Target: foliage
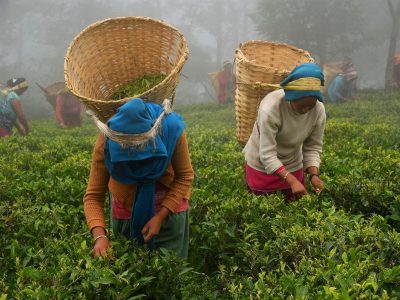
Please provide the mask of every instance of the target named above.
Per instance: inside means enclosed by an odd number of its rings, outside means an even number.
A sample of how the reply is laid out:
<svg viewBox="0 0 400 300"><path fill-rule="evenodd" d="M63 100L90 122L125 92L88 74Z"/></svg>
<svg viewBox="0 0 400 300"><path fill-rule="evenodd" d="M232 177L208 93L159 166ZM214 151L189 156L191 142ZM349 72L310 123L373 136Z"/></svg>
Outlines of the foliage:
<svg viewBox="0 0 400 300"><path fill-rule="evenodd" d="M318 56L321 63L327 62L327 60L334 58L337 53L350 53L354 51L356 47L362 45L364 29L364 20L361 13L361 5L358 5L355 0L348 1L334 0L307 0L293 1L289 0L277 1L270 0L266 1L259 1L258 9L254 19L259 33L268 38L285 42L291 43L301 48L305 49Z"/></svg>
<svg viewBox="0 0 400 300"><path fill-rule="evenodd" d="M118 88L113 94L110 99L117 100L130 97L137 96L147 91L154 87L161 82L166 78L166 74L159 74L153 75L149 74L140 77L133 81L125 84Z"/></svg>
<svg viewBox="0 0 400 300"><path fill-rule="evenodd" d="M93 144L97 133L91 122L87 120L82 128L61 130L53 122L45 120L34 122L32 134L26 137L16 136L0 140L0 203L0 269L6 271L0 274L0 299L145 299L371 299L394 299L400 297L400 222L399 190L400 168L399 140L400 108L397 94L387 95L377 92L369 92L361 95L358 102L326 105L328 115L321 176L326 183L326 190L318 196L311 194L292 204L286 204L280 194L257 198L246 191L243 168L243 156L234 136L234 108L208 104L181 106L176 109L185 117L192 161L196 174L191 200L191 224L190 257L185 263L167 251L151 253L135 248L125 240L113 240L112 251L109 258L97 260L90 258L91 240L83 215L82 198L86 186Z"/></svg>

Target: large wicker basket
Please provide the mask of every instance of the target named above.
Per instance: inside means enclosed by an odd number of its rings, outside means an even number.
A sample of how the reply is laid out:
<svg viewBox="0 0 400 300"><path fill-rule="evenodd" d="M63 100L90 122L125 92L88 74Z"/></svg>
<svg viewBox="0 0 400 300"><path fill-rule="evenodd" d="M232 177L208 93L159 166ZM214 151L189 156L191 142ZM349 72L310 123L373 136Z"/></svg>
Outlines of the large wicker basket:
<svg viewBox="0 0 400 300"><path fill-rule="evenodd" d="M265 95L273 90L269 87L263 86L263 84L276 84L283 80L285 76L291 72L293 68L300 64L314 61L308 52L287 44L264 41L251 40L240 45L236 52L236 67L237 85L235 98L236 118L236 136L239 143L245 145L251 134L257 115L259 104Z"/></svg>
<svg viewBox="0 0 400 300"><path fill-rule="evenodd" d="M179 80L180 73L188 56L188 48L186 40L182 33L164 22L146 17L121 17L104 20L94 23L77 35L68 48L65 58L64 65L65 81L68 88L75 95L104 122L106 121L115 113L116 109L132 97L116 100L110 100L111 95L122 85L146 75L166 74L166 79L142 94L132 96L141 98L146 101L161 103L166 98L172 100Z"/></svg>

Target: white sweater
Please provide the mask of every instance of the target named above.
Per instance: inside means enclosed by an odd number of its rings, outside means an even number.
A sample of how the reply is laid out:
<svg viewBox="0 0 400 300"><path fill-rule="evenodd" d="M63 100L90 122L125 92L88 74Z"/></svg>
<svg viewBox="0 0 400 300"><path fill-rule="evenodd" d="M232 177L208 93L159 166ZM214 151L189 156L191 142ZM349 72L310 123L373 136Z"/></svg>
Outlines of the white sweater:
<svg viewBox="0 0 400 300"><path fill-rule="evenodd" d="M249 166L257 170L272 174L283 165L290 173L303 167L305 169L311 166L319 167L321 161L320 156L322 152L323 136L326 119L325 109L323 104L318 101L312 110L304 114L297 113L288 102L284 100L284 90L278 90L268 94L261 102L258 111L257 119L254 125L252 133L243 151L245 155L245 159Z"/></svg>

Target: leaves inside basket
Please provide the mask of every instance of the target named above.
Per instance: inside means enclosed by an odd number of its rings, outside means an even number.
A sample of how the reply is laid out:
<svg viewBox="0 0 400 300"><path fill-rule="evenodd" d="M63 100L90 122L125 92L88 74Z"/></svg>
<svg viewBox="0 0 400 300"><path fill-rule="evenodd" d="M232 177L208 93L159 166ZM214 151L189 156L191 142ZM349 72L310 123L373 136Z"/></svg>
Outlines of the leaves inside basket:
<svg viewBox="0 0 400 300"><path fill-rule="evenodd" d="M136 79L136 80L127 83L118 88L109 99L113 100L117 100L141 94L152 88L158 84L166 78L166 74L156 74L154 75L145 75Z"/></svg>

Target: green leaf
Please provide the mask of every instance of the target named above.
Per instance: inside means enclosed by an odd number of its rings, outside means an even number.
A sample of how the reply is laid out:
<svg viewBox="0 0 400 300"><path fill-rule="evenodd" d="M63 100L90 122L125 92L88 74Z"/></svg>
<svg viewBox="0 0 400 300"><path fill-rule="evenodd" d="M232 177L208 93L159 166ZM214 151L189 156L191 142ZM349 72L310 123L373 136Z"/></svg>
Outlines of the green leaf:
<svg viewBox="0 0 400 300"><path fill-rule="evenodd" d="M8 295L6 294L1 294L0 296L0 300L6 300Z"/></svg>
<svg viewBox="0 0 400 300"><path fill-rule="evenodd" d="M193 268L191 267L186 267L182 269L179 273L179 275L182 275L188 272L193 270Z"/></svg>
<svg viewBox="0 0 400 300"><path fill-rule="evenodd" d="M29 256L27 256L24 258L22 263L23 267L26 267L29 262L30 262L32 257L28 255Z"/></svg>
<svg viewBox="0 0 400 300"><path fill-rule="evenodd" d="M80 245L81 249L86 250L87 249L87 245L86 240L83 240Z"/></svg>
<svg viewBox="0 0 400 300"><path fill-rule="evenodd" d="M342 260L346 263L348 262L348 257L346 252L343 252L341 258L342 256Z"/></svg>
<svg viewBox="0 0 400 300"><path fill-rule="evenodd" d="M130 300L140 299L144 297L146 297L148 296L144 294L140 294L129 298L127 299Z"/></svg>

